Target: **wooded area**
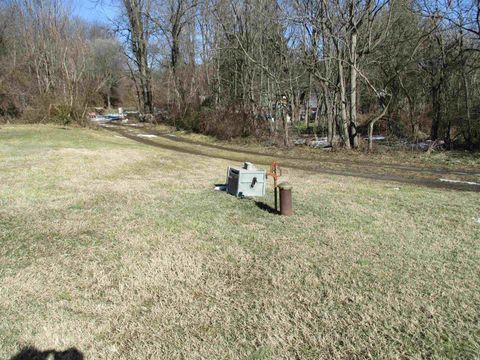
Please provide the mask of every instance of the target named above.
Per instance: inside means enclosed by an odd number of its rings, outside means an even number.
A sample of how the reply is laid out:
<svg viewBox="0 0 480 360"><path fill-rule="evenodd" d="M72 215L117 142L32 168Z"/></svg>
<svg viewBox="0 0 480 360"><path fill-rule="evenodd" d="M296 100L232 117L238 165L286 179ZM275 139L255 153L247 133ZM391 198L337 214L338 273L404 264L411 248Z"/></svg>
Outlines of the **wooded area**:
<svg viewBox="0 0 480 360"><path fill-rule="evenodd" d="M0 115L3 119L36 122L57 119L65 123L72 121L83 122L89 109L95 106L136 106L152 118L169 122L177 126L225 138L263 134L281 138L282 144L289 145L289 128L314 126L317 132L326 135L329 144L357 148L366 134L371 149L373 133L381 132L413 140L420 139L443 140L447 146L458 146L474 149L480 148L480 0L293 0L279 1L257 0L125 0L115 2L121 15L109 21L109 25L92 24L71 16L68 4L59 0L3 0L0 4Z"/></svg>

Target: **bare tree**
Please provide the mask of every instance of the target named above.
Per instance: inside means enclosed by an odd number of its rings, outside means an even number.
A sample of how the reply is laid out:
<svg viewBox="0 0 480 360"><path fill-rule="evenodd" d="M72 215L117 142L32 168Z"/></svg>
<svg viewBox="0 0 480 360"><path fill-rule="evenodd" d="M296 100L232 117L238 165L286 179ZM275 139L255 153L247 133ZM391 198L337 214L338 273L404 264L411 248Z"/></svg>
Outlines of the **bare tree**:
<svg viewBox="0 0 480 360"><path fill-rule="evenodd" d="M151 8L151 0L123 0L123 5L127 19L126 35L130 50L133 55L131 58L138 73L138 81L140 89L143 108L144 113L153 113L152 73L149 58L149 43L151 39L151 22L150 18ZM137 81L137 76L133 79Z"/></svg>

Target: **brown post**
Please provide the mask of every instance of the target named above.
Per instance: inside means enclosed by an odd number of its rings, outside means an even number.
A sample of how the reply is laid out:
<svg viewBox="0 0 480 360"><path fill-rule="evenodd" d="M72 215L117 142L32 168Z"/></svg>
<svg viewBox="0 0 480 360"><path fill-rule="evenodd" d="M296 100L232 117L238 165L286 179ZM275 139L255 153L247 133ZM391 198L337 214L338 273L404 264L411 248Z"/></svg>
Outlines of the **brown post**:
<svg viewBox="0 0 480 360"><path fill-rule="evenodd" d="M293 215L292 202L292 187L289 183L285 182L278 185L278 186L280 190L280 213L281 215L288 216Z"/></svg>

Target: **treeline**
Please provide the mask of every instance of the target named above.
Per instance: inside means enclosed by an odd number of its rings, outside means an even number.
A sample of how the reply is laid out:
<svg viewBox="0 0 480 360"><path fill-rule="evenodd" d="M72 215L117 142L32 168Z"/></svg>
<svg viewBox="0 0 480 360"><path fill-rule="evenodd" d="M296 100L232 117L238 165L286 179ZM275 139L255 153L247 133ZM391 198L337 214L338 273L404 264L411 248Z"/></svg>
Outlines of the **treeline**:
<svg viewBox="0 0 480 360"><path fill-rule="evenodd" d="M331 145L340 144L348 148L360 147L363 136L368 134L371 147L373 134L380 131L414 140L427 137L445 141L447 146L460 145L473 149L480 147L480 3L476 0L291 0L281 1L259 0L125 0L115 2L120 13L110 24L110 30L85 24L68 16L59 1L8 0L1 10L0 51L0 87L0 111L27 114L29 110L47 117L52 109L65 107L81 117L88 107L106 101L115 89L124 93L123 104L135 105L135 96L142 111L180 126L225 137L258 134L265 129L288 145L290 124L306 127L314 124L318 132L324 133ZM48 105L49 110L38 111Z"/></svg>
<svg viewBox="0 0 480 360"><path fill-rule="evenodd" d="M125 78L125 62L121 45L113 31L102 26L88 24L77 18L72 18L70 8L61 1L18 0L0 2L0 116L10 120L21 117L22 121L38 122L55 120L65 124L74 121L84 122L89 108L111 103L126 95L120 93L127 90L131 81Z"/></svg>

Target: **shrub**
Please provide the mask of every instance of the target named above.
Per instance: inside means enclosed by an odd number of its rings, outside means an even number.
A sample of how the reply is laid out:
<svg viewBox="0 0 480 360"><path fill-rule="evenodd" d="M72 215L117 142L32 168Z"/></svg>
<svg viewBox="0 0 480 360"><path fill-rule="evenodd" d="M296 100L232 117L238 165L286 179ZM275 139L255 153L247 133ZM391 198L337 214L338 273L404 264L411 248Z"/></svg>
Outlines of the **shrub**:
<svg viewBox="0 0 480 360"><path fill-rule="evenodd" d="M245 112L241 107L233 106L217 109L211 109L206 107L186 109L183 114L176 110L171 110L169 116L162 115L156 117L156 121L163 122L176 127L177 129L186 130L216 137L221 140L229 140L233 138L253 136L260 137L268 133L268 123L256 118L249 113Z"/></svg>
<svg viewBox="0 0 480 360"><path fill-rule="evenodd" d="M73 110L73 108L67 105L60 105L54 107L54 111L52 113L54 121L64 126L66 126L70 124L72 120Z"/></svg>
<svg viewBox="0 0 480 360"><path fill-rule="evenodd" d="M268 132L268 122L257 119L249 113L248 113L237 107L233 106L232 107L215 110L202 111L201 113L199 127L200 132L204 134L214 136L221 140L228 140L233 138L253 136L260 137Z"/></svg>

